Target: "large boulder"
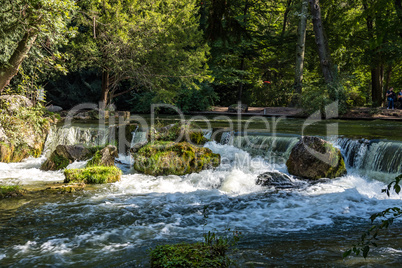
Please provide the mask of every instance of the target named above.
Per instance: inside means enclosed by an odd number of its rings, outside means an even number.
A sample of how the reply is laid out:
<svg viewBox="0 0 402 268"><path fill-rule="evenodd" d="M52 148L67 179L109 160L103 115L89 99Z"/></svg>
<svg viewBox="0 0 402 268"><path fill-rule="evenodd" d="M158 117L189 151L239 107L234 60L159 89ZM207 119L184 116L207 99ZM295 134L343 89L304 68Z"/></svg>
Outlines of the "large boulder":
<svg viewBox="0 0 402 268"><path fill-rule="evenodd" d="M81 169L68 169L64 171L65 178L64 183L76 183L95 184L99 184L110 183L120 181L122 173L122 171L115 166L111 167L99 166L94 167L89 167Z"/></svg>
<svg viewBox="0 0 402 268"><path fill-rule="evenodd" d="M142 173L155 176L162 175L183 175L200 171L216 167L220 164L220 155L212 153L210 149L207 148L194 146L187 142L182 142L178 143L172 142L152 142L141 148L134 156L134 169Z"/></svg>
<svg viewBox="0 0 402 268"><path fill-rule="evenodd" d="M339 177L347 173L346 172L345 163L340 151L328 142L319 138L310 136L304 136L293 148L289 158L286 163L289 173L296 176L309 179L332 178Z"/></svg>
<svg viewBox="0 0 402 268"><path fill-rule="evenodd" d="M81 145L58 145L49 158L42 164L41 169L46 171L51 170L58 170L66 168L67 166L75 161L82 161L87 160L93 156L93 152L89 149Z"/></svg>
<svg viewBox="0 0 402 268"><path fill-rule="evenodd" d="M5 95L0 97L0 162L18 162L30 156L37 157L42 153L47 134L49 133L52 120L51 118L45 118L40 110L36 109L31 109L32 104L30 100L22 96L17 96Z"/></svg>
<svg viewBox="0 0 402 268"><path fill-rule="evenodd" d="M3 95L1 96L0 97L0 109L6 111L10 114L18 112L21 107L25 108L29 108L33 107L33 102L24 96L18 95Z"/></svg>
<svg viewBox="0 0 402 268"><path fill-rule="evenodd" d="M272 186L276 188L284 189L288 188L292 188L296 186L288 175L280 172L274 171L270 171L272 172L266 172L262 174L260 174L257 178L256 184L258 185L265 186Z"/></svg>
<svg viewBox="0 0 402 268"><path fill-rule="evenodd" d="M118 157L118 151L116 147L116 146L111 145L107 145L106 147L101 150L98 150L94 155L91 160L89 160L86 166L86 167L99 166L114 166L115 164L115 158Z"/></svg>

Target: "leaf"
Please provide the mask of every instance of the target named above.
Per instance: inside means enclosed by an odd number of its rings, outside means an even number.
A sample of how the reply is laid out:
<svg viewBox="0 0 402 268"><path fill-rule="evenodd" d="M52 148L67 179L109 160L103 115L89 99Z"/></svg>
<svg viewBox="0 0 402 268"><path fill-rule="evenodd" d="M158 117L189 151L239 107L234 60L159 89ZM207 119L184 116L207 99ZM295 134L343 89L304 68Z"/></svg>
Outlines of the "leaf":
<svg viewBox="0 0 402 268"><path fill-rule="evenodd" d="M345 258L349 256L351 254L352 250L351 249L347 250L347 251L343 253L343 258Z"/></svg>
<svg viewBox="0 0 402 268"><path fill-rule="evenodd" d="M363 250L363 257L366 258L367 257L370 250L370 248L368 245L364 247Z"/></svg>

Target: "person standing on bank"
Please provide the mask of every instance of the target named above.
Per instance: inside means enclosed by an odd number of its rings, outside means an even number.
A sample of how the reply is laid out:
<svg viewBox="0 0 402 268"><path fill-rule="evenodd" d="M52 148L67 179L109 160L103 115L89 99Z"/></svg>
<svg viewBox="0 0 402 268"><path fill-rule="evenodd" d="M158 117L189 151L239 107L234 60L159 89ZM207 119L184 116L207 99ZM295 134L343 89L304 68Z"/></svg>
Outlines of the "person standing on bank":
<svg viewBox="0 0 402 268"><path fill-rule="evenodd" d="M388 101L388 105L387 109L390 109L392 104L392 110L394 110L394 101L395 93L393 92L393 88L391 88L386 92L386 96Z"/></svg>
<svg viewBox="0 0 402 268"><path fill-rule="evenodd" d="M402 109L402 90L401 88L400 93L399 91L397 98L398 96L398 102L400 103L399 108L400 109Z"/></svg>

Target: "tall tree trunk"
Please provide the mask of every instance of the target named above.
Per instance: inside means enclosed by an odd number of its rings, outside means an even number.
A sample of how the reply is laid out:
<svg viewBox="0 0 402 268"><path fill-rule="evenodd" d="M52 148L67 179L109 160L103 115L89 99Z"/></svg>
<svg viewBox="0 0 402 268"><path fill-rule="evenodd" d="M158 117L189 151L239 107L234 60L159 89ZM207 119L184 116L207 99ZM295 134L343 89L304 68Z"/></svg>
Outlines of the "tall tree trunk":
<svg viewBox="0 0 402 268"><path fill-rule="evenodd" d="M302 91L303 69L304 65L305 48L306 34L307 21L308 11L308 0L302 0L302 8L301 10L300 21L298 29L298 39L296 49L296 59L295 80L295 84L294 86L296 93L301 93Z"/></svg>
<svg viewBox="0 0 402 268"><path fill-rule="evenodd" d="M371 88L372 102L373 106L381 106L383 99L383 67L380 55L375 47L371 52L372 55L374 55L372 60L371 67ZM368 36L371 40L375 38L374 35L374 20L372 16L368 15L366 19L366 23L368 32ZM368 0L363 0L362 4L364 10L369 10Z"/></svg>
<svg viewBox="0 0 402 268"><path fill-rule="evenodd" d="M320 60L320 64L321 68L326 84L332 83L335 79L336 75L334 67L332 63L330 53L321 18L321 11L319 3L319 0L309 0L312 17L316 43Z"/></svg>
<svg viewBox="0 0 402 268"><path fill-rule="evenodd" d="M373 105L377 106L381 106L381 104L383 101L383 73L384 75L383 66L380 64L371 69L372 87L372 99Z"/></svg>
<svg viewBox="0 0 402 268"><path fill-rule="evenodd" d="M402 22L402 0L395 0L394 4L395 6L396 13L400 21L401 24ZM399 36L402 37L402 30L400 27L399 30Z"/></svg>
<svg viewBox="0 0 402 268"><path fill-rule="evenodd" d="M246 16L248 11L249 5L249 0L246 0L246 1L243 14L244 15L243 19L243 23L246 28L247 18ZM238 89L238 101L240 102L242 101L242 97L244 84L241 80ZM245 56L244 51L241 56L240 70L243 71L245 68ZM244 77L244 76L242 73L241 78L242 81Z"/></svg>
<svg viewBox="0 0 402 268"><path fill-rule="evenodd" d="M8 86L12 78L17 74L22 63L24 59L30 50L35 41L37 37L37 31L31 30L26 32L23 37L19 42L16 48L8 61L7 65L0 68L0 93L2 93L6 86Z"/></svg>
<svg viewBox="0 0 402 268"><path fill-rule="evenodd" d="M284 15L282 31L281 35L283 36L286 30L286 27L288 19L288 15L291 9L290 8L291 5L293 0L287 0L287 4L286 9L284 13Z"/></svg>
<svg viewBox="0 0 402 268"><path fill-rule="evenodd" d="M102 86L101 101L103 104L106 109L107 103L108 105L110 87L110 76L109 72L104 70L102 73Z"/></svg>

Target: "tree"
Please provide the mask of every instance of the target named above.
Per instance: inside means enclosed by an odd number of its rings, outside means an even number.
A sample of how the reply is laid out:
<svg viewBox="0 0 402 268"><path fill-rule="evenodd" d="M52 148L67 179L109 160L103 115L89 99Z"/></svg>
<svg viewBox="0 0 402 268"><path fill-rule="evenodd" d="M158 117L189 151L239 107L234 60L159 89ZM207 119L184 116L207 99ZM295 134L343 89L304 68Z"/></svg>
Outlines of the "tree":
<svg viewBox="0 0 402 268"><path fill-rule="evenodd" d="M309 0L312 17L316 43L317 47L317 51L319 56L321 69L326 83L329 84L333 82L336 76L336 70L333 65L331 58L331 54L328 46L328 42L324 30L321 17L321 10L319 0Z"/></svg>
<svg viewBox="0 0 402 268"><path fill-rule="evenodd" d="M308 4L309 6L308 0L302 0L302 6L300 14L300 21L297 34L298 34L298 37L296 49L296 60L295 81L295 85L294 85L296 93L302 93L302 84L303 76L304 58L305 54L306 36L307 22L308 14Z"/></svg>
<svg viewBox="0 0 402 268"><path fill-rule="evenodd" d="M81 31L73 41L71 49L75 52L77 66L98 68L102 74L102 101L105 105L109 104L114 97L124 94L136 89L145 87L157 91L161 99L168 100L174 95L174 91L184 85L196 87L197 83L208 78L206 60L208 49L207 45L203 42L202 33L199 29L196 4L194 0L179 1L175 0L142 1L130 0L124 2L111 0L100 1L86 0L79 3L81 9L80 16L74 21L79 27ZM128 81L130 85L127 89L121 86L123 81Z"/></svg>
<svg viewBox="0 0 402 268"><path fill-rule="evenodd" d="M67 27L70 18L75 9L75 1L71 0L57 0L53 1L39 0L20 0L8 1L2 0L0 6L1 10L0 15L0 37L2 41L1 48L2 53L0 71L0 93L2 93L11 80L17 73L22 63L27 56L35 42L39 39L48 46L52 43L57 43L66 41L66 36L73 31Z"/></svg>

